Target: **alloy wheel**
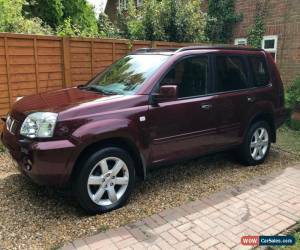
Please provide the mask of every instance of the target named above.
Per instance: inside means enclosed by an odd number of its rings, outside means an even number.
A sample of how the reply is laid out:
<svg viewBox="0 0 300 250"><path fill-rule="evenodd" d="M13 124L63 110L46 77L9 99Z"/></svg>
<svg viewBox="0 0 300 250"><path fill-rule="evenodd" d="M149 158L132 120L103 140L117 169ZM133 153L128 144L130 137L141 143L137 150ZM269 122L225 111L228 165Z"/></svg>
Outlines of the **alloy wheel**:
<svg viewBox="0 0 300 250"><path fill-rule="evenodd" d="M250 151L251 155L254 160L258 161L264 158L268 150L269 144L269 136L268 132L266 128L260 127L255 130L252 136L250 146Z"/></svg>
<svg viewBox="0 0 300 250"><path fill-rule="evenodd" d="M115 157L107 157L98 162L92 169L88 178L87 183L87 187L89 196L92 201L98 205L102 206L106 206L111 205L117 202L124 194L128 186L129 182L129 173L128 168L126 164L122 159Z"/></svg>

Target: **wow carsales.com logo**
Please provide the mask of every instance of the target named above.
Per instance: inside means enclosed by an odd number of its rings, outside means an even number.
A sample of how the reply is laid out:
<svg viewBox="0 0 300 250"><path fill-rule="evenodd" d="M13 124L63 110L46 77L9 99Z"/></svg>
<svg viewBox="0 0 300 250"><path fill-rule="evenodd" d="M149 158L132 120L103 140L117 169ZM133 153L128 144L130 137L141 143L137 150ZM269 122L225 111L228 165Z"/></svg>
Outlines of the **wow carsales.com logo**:
<svg viewBox="0 0 300 250"><path fill-rule="evenodd" d="M286 236L243 236L241 239L241 244L245 246L290 246L295 244L295 238L292 236L288 236L290 235Z"/></svg>

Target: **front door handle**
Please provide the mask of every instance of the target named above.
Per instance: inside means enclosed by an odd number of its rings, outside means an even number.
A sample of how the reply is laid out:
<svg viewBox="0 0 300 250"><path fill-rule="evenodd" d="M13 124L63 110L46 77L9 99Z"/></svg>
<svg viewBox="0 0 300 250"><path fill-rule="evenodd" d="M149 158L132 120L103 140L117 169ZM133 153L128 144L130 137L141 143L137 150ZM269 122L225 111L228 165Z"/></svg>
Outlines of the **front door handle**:
<svg viewBox="0 0 300 250"><path fill-rule="evenodd" d="M213 107L212 106L211 104L205 104L201 105L201 108L204 110L209 110Z"/></svg>
<svg viewBox="0 0 300 250"><path fill-rule="evenodd" d="M248 97L247 100L249 103L254 103L256 100L256 98L254 97Z"/></svg>

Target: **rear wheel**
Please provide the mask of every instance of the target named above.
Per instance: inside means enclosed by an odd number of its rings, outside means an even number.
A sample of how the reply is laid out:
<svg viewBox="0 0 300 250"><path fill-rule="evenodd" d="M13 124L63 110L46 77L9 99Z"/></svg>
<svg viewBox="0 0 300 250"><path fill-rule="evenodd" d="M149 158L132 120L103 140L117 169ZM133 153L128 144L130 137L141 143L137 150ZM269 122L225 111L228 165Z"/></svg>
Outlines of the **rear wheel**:
<svg viewBox="0 0 300 250"><path fill-rule="evenodd" d="M264 162L269 152L270 146L270 127L268 123L264 121L260 121L253 124L248 131L244 142L241 147L239 151L240 158L244 164L249 165L256 165L260 164Z"/></svg>
<svg viewBox="0 0 300 250"><path fill-rule="evenodd" d="M135 170L133 161L128 153L122 149L113 147L109 147L101 150L91 155L83 165L76 177L74 185L74 191L81 206L89 213L96 213L107 212L118 208L124 205L133 189L135 180Z"/></svg>

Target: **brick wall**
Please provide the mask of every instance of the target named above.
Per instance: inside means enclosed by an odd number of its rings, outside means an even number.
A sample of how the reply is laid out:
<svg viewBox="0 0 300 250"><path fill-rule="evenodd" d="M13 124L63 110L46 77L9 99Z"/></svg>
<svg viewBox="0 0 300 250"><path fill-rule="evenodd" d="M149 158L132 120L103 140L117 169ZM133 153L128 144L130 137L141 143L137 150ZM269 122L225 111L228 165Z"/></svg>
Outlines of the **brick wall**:
<svg viewBox="0 0 300 250"><path fill-rule="evenodd" d="M285 84L287 84L298 75L300 75L300 0L269 0L265 21L266 29L265 35L278 35L277 58L277 63L281 72L282 78ZM241 38L246 37L248 29L253 24L255 12L255 8L257 1L263 2L267 0L237 0L236 7L237 12L242 13L244 17L242 22L238 24L234 31L234 38Z"/></svg>

